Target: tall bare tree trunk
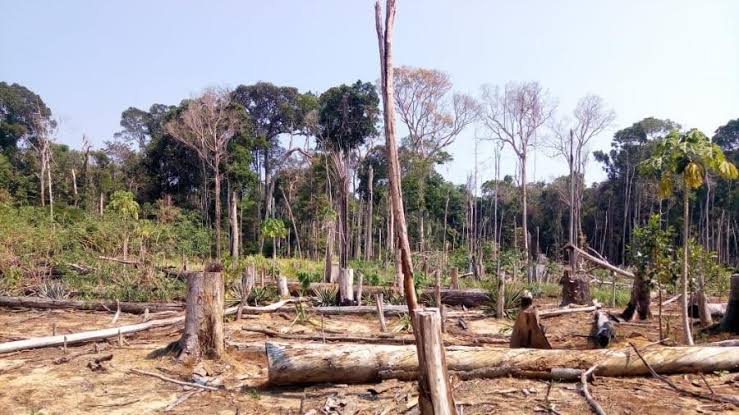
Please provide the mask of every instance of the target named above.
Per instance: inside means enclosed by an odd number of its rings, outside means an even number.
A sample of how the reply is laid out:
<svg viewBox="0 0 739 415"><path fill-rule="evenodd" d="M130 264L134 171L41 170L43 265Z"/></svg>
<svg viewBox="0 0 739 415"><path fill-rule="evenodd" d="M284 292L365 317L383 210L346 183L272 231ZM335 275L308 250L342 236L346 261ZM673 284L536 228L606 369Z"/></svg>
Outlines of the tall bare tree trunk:
<svg viewBox="0 0 739 415"><path fill-rule="evenodd" d="M231 255L233 259L238 259L239 255L239 242L240 234L239 230L238 209L238 197L236 191L232 191L230 201L230 214L231 236Z"/></svg>
<svg viewBox="0 0 739 415"><path fill-rule="evenodd" d="M216 163L214 170L214 190L215 212L215 220L214 224L215 232L215 237L216 259L220 260L221 256L221 196L221 178L218 163Z"/></svg>
<svg viewBox="0 0 739 415"><path fill-rule="evenodd" d="M388 165L389 187L396 230L397 240L400 256L400 261L404 277L404 288L410 314L417 308L417 301L413 281L413 269L410 246L408 241L407 228L403 206L399 160L395 134L395 120L392 51L392 34L395 12L395 0L387 0L386 7L386 16L383 29L379 0L376 4L376 25L381 61L381 74L383 110Z"/></svg>
<svg viewBox="0 0 739 415"><path fill-rule="evenodd" d="M329 283L333 282L332 279L332 272L333 250L335 237L334 234L335 225L333 222L329 222L326 226L327 232L326 241L326 245L324 261L324 282Z"/></svg>
<svg viewBox="0 0 739 415"><path fill-rule="evenodd" d="M47 157L47 165L46 169L47 179L48 192L50 212L50 218L53 222L54 214L54 200L52 188L51 171L51 167L49 159Z"/></svg>
<svg viewBox="0 0 739 415"><path fill-rule="evenodd" d="M372 238L373 234L373 183L374 175L373 166L370 164L368 172L368 202L366 211L367 215L365 227L365 260L368 261L372 259L373 255L373 242Z"/></svg>
<svg viewBox="0 0 739 415"><path fill-rule="evenodd" d="M685 184L683 191L683 258L681 282L682 287L681 308L682 319L685 344L693 346L693 340L691 332L691 321L688 312L688 259L689 251L688 247L689 239L689 193L688 186Z"/></svg>
<svg viewBox="0 0 739 415"><path fill-rule="evenodd" d="M74 199L74 206L77 206L79 201L79 197L78 193L77 182L76 173L74 168L72 168L71 171Z"/></svg>
<svg viewBox="0 0 739 415"><path fill-rule="evenodd" d="M521 174L522 196L522 227L524 243L524 258L527 265L527 273L528 281L531 282L531 268L529 262L530 255L529 248L528 226L527 215L527 156L524 152L521 161Z"/></svg>

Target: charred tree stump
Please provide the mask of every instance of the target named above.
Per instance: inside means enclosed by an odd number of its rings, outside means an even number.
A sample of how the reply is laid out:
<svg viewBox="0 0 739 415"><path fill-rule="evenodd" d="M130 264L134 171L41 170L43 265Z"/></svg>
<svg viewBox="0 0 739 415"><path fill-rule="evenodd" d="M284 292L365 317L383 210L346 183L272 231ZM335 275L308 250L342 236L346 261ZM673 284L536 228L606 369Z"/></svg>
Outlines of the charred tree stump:
<svg viewBox="0 0 739 415"><path fill-rule="evenodd" d="M615 339L615 329L607 313L599 310L593 313L593 323L589 339L589 342L594 346L598 348L607 348L611 340Z"/></svg>
<svg viewBox="0 0 739 415"><path fill-rule="evenodd" d="M551 349L551 346L546 337L544 329L541 325L539 319L538 311L536 307L532 305L532 297L530 292L525 292L521 299L521 308L519 312L512 331L510 343L510 348L522 348Z"/></svg>
<svg viewBox="0 0 739 415"><path fill-rule="evenodd" d="M573 275L570 269L566 269L563 276L560 280L560 284L562 287L562 301L560 306L566 306L570 304L576 304L585 305L591 303L592 299L589 286L590 282L587 276L583 275Z"/></svg>
<svg viewBox="0 0 739 415"><path fill-rule="evenodd" d="M441 332L441 318L438 308L428 308L422 311L415 311L413 316L418 355L419 393L419 408L422 415L457 414L454 402L448 373L444 347Z"/></svg>
<svg viewBox="0 0 739 415"><path fill-rule="evenodd" d="M729 298L725 314L719 326L722 331L728 331L739 335L739 274L735 274L731 277Z"/></svg>
<svg viewBox="0 0 739 415"><path fill-rule="evenodd" d="M341 269L339 276L339 296L341 305L352 305L354 300L353 284L354 276L354 270L350 268Z"/></svg>
<svg viewBox="0 0 739 415"><path fill-rule="evenodd" d="M631 292L630 300L621 316L624 320L629 321L633 318L635 311L638 315L640 320L645 320L651 316L650 308L651 296L649 282L643 279L641 275L637 273L635 276Z"/></svg>
<svg viewBox="0 0 739 415"><path fill-rule="evenodd" d="M187 284L187 300L186 307L185 328L181 339L173 346L178 355L178 359L182 360L188 357L198 359L204 356L219 359L224 355L224 328L223 324L224 304L224 291L223 280L221 272L222 266L218 264L207 267L205 272L193 272L188 275Z"/></svg>
<svg viewBox="0 0 739 415"><path fill-rule="evenodd" d="M450 289L459 289L458 272L456 267L453 267L451 271L450 278Z"/></svg>

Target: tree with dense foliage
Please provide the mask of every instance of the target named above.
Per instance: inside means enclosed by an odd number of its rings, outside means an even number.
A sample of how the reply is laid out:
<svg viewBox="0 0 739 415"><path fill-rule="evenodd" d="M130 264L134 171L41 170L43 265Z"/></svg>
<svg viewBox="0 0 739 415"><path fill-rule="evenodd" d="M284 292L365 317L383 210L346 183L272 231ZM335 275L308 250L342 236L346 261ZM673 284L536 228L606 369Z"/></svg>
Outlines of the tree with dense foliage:
<svg viewBox="0 0 739 415"><path fill-rule="evenodd" d="M338 217L339 225L340 254L339 261L341 268L348 268L349 246L351 239L349 223L349 160L351 153L364 143L367 138L375 134L378 117L378 109L379 99L373 84L358 81L350 86L346 85L331 88L319 96L319 121L316 133L317 139L321 147L330 153L331 159L339 190L338 201L339 213Z"/></svg>

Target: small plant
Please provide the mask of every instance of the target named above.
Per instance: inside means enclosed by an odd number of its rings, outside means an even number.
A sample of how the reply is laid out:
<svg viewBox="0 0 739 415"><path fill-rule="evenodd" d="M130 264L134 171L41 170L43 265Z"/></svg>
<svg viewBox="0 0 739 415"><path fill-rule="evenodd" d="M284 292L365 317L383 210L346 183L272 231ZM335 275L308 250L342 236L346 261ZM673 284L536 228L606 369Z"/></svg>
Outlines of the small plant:
<svg viewBox="0 0 739 415"><path fill-rule="evenodd" d="M521 303L521 297L524 291L524 289L515 285L510 284L506 284L504 292L504 311L505 317L512 319L516 317L519 308ZM486 306L486 310L492 314L496 313L498 297L498 289L494 287L489 289L488 294L489 300Z"/></svg>
<svg viewBox="0 0 739 415"><path fill-rule="evenodd" d="M321 306L334 306L339 304L337 299L338 295L338 288L331 286L333 287L321 287L316 290L316 295L318 302Z"/></svg>
<svg viewBox="0 0 739 415"><path fill-rule="evenodd" d="M253 303L256 307L260 304L274 300L277 296L277 294L274 287L254 287L251 292L248 298L248 302Z"/></svg>
<svg viewBox="0 0 739 415"><path fill-rule="evenodd" d="M61 300L69 298L70 293L64 285L60 283L46 281L39 286L39 296L55 300Z"/></svg>
<svg viewBox="0 0 739 415"><path fill-rule="evenodd" d="M301 285L301 288L306 291L310 288L310 284L314 282L319 282L321 278L320 274L315 272L301 271L297 271L296 275Z"/></svg>
<svg viewBox="0 0 739 415"><path fill-rule="evenodd" d="M411 332L412 328L412 324L410 315L408 313L404 313L399 316L398 324L396 326L394 331L399 332Z"/></svg>

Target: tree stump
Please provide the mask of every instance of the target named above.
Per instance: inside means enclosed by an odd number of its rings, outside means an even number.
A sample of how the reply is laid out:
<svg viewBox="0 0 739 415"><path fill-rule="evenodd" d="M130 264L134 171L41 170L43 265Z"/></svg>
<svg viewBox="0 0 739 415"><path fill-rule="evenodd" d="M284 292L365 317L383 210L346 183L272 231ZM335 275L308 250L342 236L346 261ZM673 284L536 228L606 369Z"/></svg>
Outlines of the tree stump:
<svg viewBox="0 0 739 415"><path fill-rule="evenodd" d="M456 267L453 267L451 271L450 280L450 289L458 289L459 287L458 276L458 272Z"/></svg>
<svg viewBox="0 0 739 415"><path fill-rule="evenodd" d="M188 274L187 283L187 292L185 326L183 334L175 347L178 351L178 359L182 360L188 357L198 359L204 356L219 359L224 355L224 330L223 321L224 299L224 287L220 264L207 266L206 272L194 272Z"/></svg>
<svg viewBox="0 0 739 415"><path fill-rule="evenodd" d="M541 325L539 319L538 311L536 307L532 305L532 298L531 293L527 292L522 295L522 307L519 312L512 331L510 343L510 348L524 348L551 349L551 346L546 337L544 329Z"/></svg>
<svg viewBox="0 0 739 415"><path fill-rule="evenodd" d="M255 285L256 279L256 269L254 265L249 265L246 269L242 274L241 279L241 296L238 310L237 311L237 320L241 319L243 307L247 306L247 301L250 294Z"/></svg>
<svg viewBox="0 0 739 415"><path fill-rule="evenodd" d="M287 278L286 276L278 276L278 292L280 297L284 299L290 297L290 293L288 289Z"/></svg>
<svg viewBox="0 0 739 415"><path fill-rule="evenodd" d="M735 274L731 277L729 298L725 314L719 326L722 331L728 331L735 334L739 334L739 274Z"/></svg>
<svg viewBox="0 0 739 415"><path fill-rule="evenodd" d="M422 311L416 310L413 316L415 332L419 370L419 407L422 414L457 414L453 398L449 378L441 330L441 318L438 308L428 308Z"/></svg>
<svg viewBox="0 0 739 415"><path fill-rule="evenodd" d="M621 317L628 322L633 318L635 312L637 312L640 320L645 320L651 316L650 305L651 300L649 282L644 280L640 274L636 273L632 287L630 300Z"/></svg>
<svg viewBox="0 0 739 415"><path fill-rule="evenodd" d="M341 305L352 305L354 300L353 284L354 276L354 270L350 268L341 269L339 276L339 297Z"/></svg>
<svg viewBox="0 0 739 415"><path fill-rule="evenodd" d="M560 307L572 304L586 305L591 303L592 299L589 287L589 280L587 276L582 274L573 276L571 270L566 268L564 274L559 282L562 287L562 301Z"/></svg>

